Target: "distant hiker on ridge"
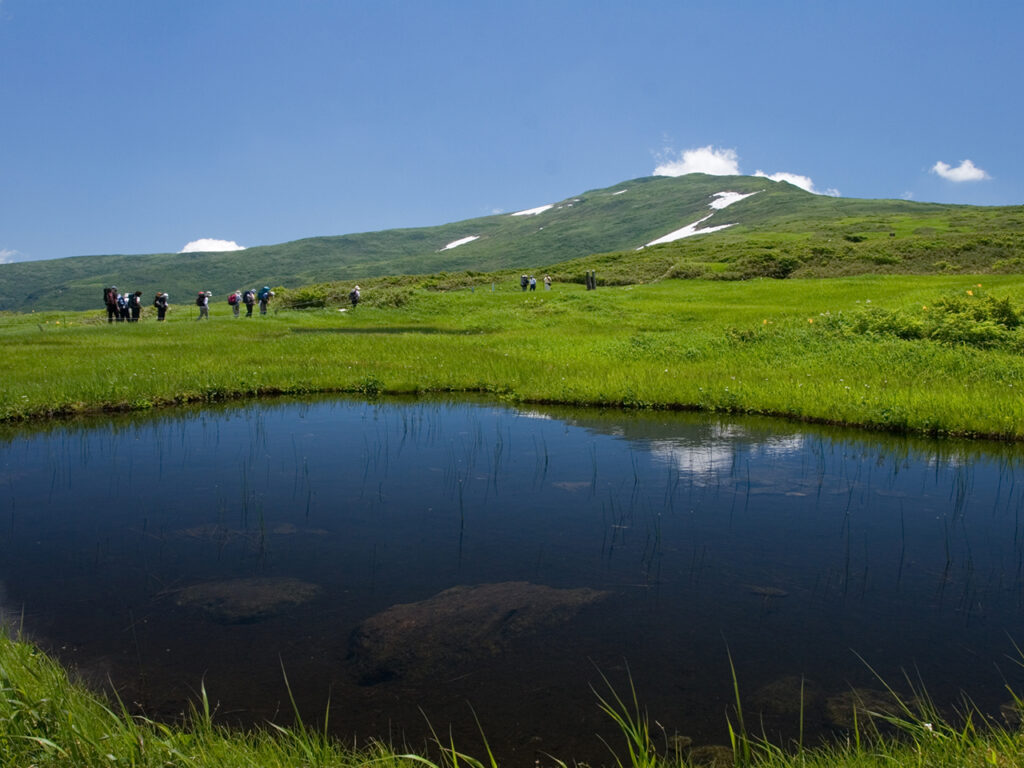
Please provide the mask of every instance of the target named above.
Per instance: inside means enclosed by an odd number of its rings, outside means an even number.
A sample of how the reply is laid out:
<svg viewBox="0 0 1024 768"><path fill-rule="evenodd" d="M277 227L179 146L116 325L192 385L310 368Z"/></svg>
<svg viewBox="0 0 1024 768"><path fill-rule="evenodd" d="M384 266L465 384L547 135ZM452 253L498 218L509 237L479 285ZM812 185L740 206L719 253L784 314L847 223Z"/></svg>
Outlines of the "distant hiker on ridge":
<svg viewBox="0 0 1024 768"><path fill-rule="evenodd" d="M256 293L255 289L247 289L243 295L243 302L246 307L246 317L251 317L252 315L254 305L256 301Z"/></svg>
<svg viewBox="0 0 1024 768"><path fill-rule="evenodd" d="M128 295L128 303L131 315L130 322L139 322L141 311L141 301L142 291L135 291L137 292Z"/></svg>
<svg viewBox="0 0 1024 768"><path fill-rule="evenodd" d="M275 295L273 291L267 286L265 286L259 291L258 298L260 306L260 315L267 315L267 307L271 297Z"/></svg>
<svg viewBox="0 0 1024 768"><path fill-rule="evenodd" d="M361 297L360 288L357 284L349 294L349 298L351 302L352 307L355 308L359 302Z"/></svg>
<svg viewBox="0 0 1024 768"><path fill-rule="evenodd" d="M201 291L197 294L196 303L197 307L199 307L199 315L196 320L206 319L209 320L209 308L208 310L209 299L212 295L212 293L208 291Z"/></svg>
<svg viewBox="0 0 1024 768"><path fill-rule="evenodd" d="M107 311L108 323L112 323L119 314L117 306L117 286L112 286L104 289L103 295L105 307Z"/></svg>
<svg viewBox="0 0 1024 768"><path fill-rule="evenodd" d="M154 299L153 305L156 309L158 314L157 319L159 321L164 321L169 304L169 297L167 293L163 292L157 292Z"/></svg>

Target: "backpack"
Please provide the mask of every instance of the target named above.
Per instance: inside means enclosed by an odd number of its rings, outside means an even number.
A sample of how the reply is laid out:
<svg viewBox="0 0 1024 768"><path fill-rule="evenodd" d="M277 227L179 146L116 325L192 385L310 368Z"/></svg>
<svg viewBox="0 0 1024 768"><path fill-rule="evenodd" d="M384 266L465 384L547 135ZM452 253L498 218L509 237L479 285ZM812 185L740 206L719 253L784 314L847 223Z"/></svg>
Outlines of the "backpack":
<svg viewBox="0 0 1024 768"><path fill-rule="evenodd" d="M231 293L228 298L228 304L233 306L238 303L238 293Z"/></svg>
<svg viewBox="0 0 1024 768"><path fill-rule="evenodd" d="M116 297L114 293L113 289L108 287L104 291L104 303L108 305L116 305Z"/></svg>
<svg viewBox="0 0 1024 768"><path fill-rule="evenodd" d="M253 304L255 301L255 295L253 290L247 290L244 295L244 302L247 304Z"/></svg>
<svg viewBox="0 0 1024 768"><path fill-rule="evenodd" d="M205 306L205 299L206 301L205 293L200 292L197 296L196 301L197 306L201 307Z"/></svg>

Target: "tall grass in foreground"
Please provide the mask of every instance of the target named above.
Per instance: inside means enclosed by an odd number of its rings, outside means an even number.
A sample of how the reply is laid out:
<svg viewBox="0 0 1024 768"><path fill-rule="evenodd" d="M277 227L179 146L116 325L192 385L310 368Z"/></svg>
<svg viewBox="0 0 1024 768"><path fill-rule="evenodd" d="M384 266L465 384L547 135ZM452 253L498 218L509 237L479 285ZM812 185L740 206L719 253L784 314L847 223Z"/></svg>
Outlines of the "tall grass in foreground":
<svg viewBox="0 0 1024 768"><path fill-rule="evenodd" d="M435 735L437 759L398 751L378 740L358 749L341 744L323 731L309 729L298 717L291 729L271 724L263 729L240 731L217 725L204 688L183 723L174 726L130 715L120 703L110 705L70 681L64 669L27 642L16 641L4 633L0 635L0 760L5 768L32 768L133 766L137 768L234 768L238 767L403 768L498 768L499 761L485 744L486 757L481 759L461 753L453 742ZM963 713L961 726L945 723L921 695L915 708L902 703L896 715L864 711L857 727L843 740L819 746L794 745L786 749L750 734L740 719L733 732L733 748L682 747L652 725L632 685L626 702L606 682L608 693L596 692L599 707L617 724L627 744L623 757L610 745L609 760L620 768L688 768L737 765L746 768L891 768L895 766L927 766L931 768L1007 768L1024 766L1024 732L982 723L980 715L971 711ZM575 763L571 756L548 756L543 762L564 768ZM884 734L878 723L888 726Z"/></svg>

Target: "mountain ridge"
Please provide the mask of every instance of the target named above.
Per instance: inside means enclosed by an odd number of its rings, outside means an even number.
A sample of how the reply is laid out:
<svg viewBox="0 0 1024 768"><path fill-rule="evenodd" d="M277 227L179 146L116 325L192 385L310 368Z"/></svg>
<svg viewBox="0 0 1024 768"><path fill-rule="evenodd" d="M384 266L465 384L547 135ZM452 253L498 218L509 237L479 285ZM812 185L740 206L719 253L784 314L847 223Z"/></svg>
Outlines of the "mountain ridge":
<svg viewBox="0 0 1024 768"><path fill-rule="evenodd" d="M175 303L185 302L200 289L224 295L235 289L267 284L295 287L310 283L362 279L387 275L515 269L533 270L598 254L634 251L698 223L700 228L685 238L654 248L694 250L692 243L720 238L738 246L748 239L811 237L841 230L840 221L902 217L948 229L956 216L996 222L1002 214L1014 225L983 225L982 230L1024 229L1024 206L986 208L905 201L838 198L815 195L790 184L758 177L693 174L681 177L642 177L587 191L537 208L446 223L441 225L313 237L236 251L166 254L96 255L0 265L0 310L61 309L77 310L100 306L103 286L114 284L125 290L142 290L147 300L157 289L170 292ZM728 205L712 207L724 192L744 196Z"/></svg>

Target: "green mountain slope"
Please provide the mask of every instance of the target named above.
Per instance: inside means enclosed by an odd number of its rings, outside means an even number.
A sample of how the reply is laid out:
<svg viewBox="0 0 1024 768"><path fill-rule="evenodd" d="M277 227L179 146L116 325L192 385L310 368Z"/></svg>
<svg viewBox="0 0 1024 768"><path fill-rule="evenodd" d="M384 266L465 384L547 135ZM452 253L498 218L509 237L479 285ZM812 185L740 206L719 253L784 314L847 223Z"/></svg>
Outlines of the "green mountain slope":
<svg viewBox="0 0 1024 768"><path fill-rule="evenodd" d="M676 178L646 177L579 194L533 215L502 214L436 226L314 238L223 253L88 256L0 265L0 310L100 308L103 286L114 284L125 290L142 290L147 302L158 289L170 292L173 303L189 302L197 290L213 290L217 301L231 290L268 284L290 286L401 274L429 274L443 271L520 269L534 271L566 261L570 270L600 264L603 271L617 263L624 279L627 270L648 277L660 275L665 263L738 264L731 276L745 276L743 263L784 259L786 275L800 269L812 274L817 265L848 259L851 253L877 248L878 257L854 258L869 266L902 263L905 258L887 256L893 249L915 247L925 256L908 262L908 270L941 270L939 253L954 243L957 254L969 245L982 249L987 264L1013 265L1024 253L1019 233L1024 230L1024 207L986 208L917 203L895 200L860 200L815 196L791 185L754 177L726 177L695 174ZM707 217L699 229L734 225L726 229L636 251L640 246ZM723 192L752 195L719 210L708 206ZM477 238L450 249L445 246L469 237ZM591 254L611 254L594 261Z"/></svg>

